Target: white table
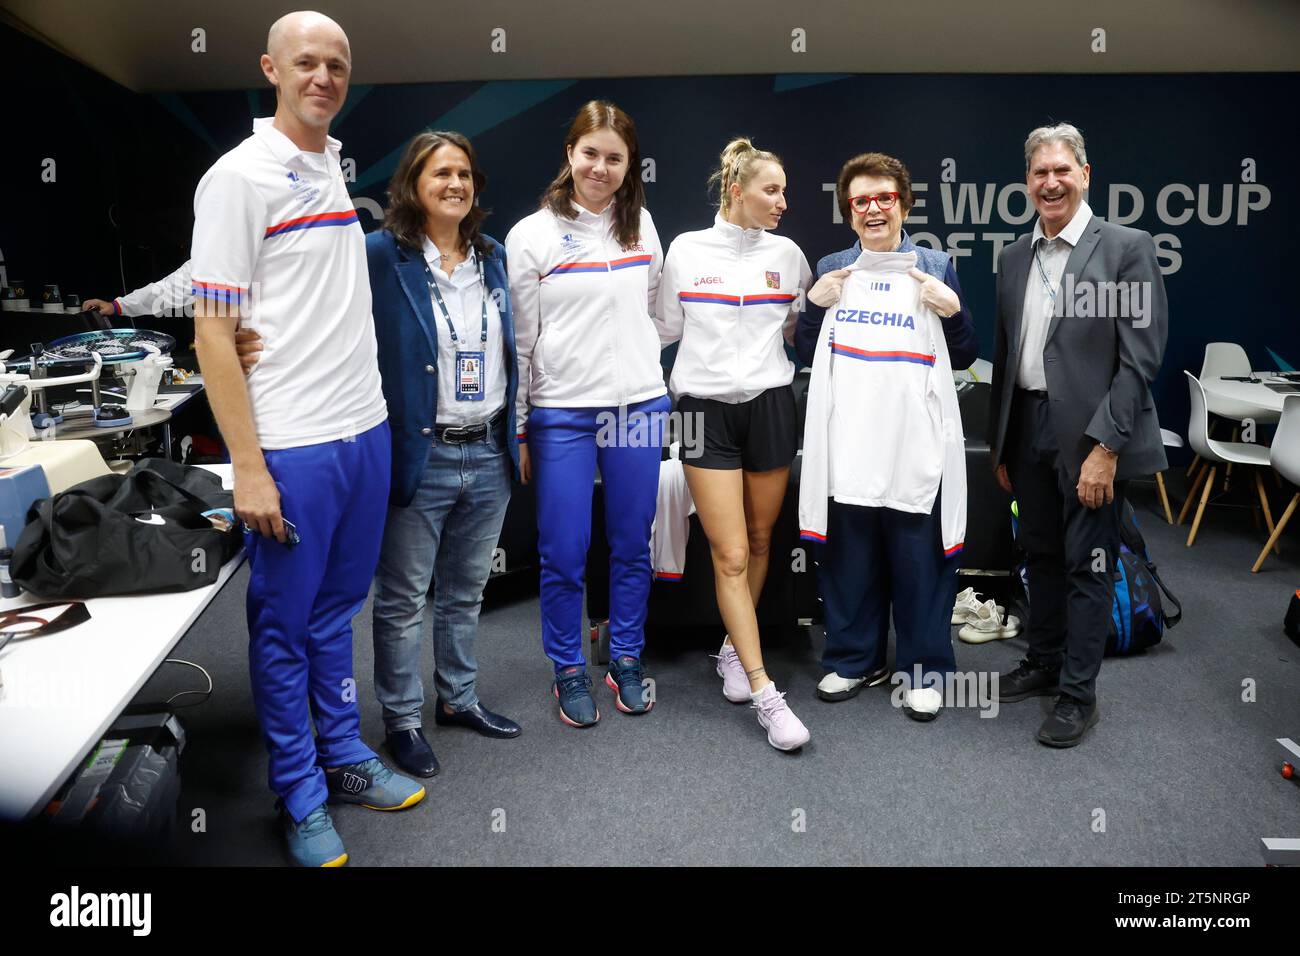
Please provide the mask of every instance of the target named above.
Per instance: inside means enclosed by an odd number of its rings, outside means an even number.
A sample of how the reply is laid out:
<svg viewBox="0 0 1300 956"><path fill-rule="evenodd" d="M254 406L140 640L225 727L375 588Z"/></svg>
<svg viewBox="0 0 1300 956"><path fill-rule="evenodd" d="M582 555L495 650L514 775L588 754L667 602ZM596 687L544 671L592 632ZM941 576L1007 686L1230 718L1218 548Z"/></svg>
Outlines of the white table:
<svg viewBox="0 0 1300 956"><path fill-rule="evenodd" d="M1280 414L1283 408L1284 400L1289 394L1300 395L1300 382L1290 382L1298 387L1296 392L1279 392L1268 388L1266 383L1285 384L1288 380L1275 377L1275 373L1271 371L1256 371L1251 374L1262 381L1258 383L1226 381L1216 376L1204 378L1201 383L1212 407L1216 398L1226 402L1237 403L1247 406L1253 406L1265 411Z"/></svg>
<svg viewBox="0 0 1300 956"><path fill-rule="evenodd" d="M224 566L215 584L188 592L96 598L85 602L92 619L71 629L44 637L11 640L0 652L0 671L4 685L0 703L0 819L17 820L38 814L83 760L244 560L242 550ZM0 600L0 611L45 601L24 593L20 598ZM204 466L221 475L226 488L231 486L231 465Z"/></svg>

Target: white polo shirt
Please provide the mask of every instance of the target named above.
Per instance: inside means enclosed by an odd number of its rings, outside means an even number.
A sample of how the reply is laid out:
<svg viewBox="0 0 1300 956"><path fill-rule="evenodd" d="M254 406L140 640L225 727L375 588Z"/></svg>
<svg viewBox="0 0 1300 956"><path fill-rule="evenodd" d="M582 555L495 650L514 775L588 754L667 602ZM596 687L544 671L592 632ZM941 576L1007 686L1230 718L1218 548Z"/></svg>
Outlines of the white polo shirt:
<svg viewBox="0 0 1300 956"><path fill-rule="evenodd" d="M485 290L479 280L477 252L471 245L467 258L453 269L449 278L442 269L439 249L425 235L423 254L442 296L459 342L453 344L446 317L430 293L431 305L436 327L438 372L437 425L461 426L488 423L505 405L507 381L504 361L506 352L499 311L493 296L484 294ZM476 351L485 350L484 363L484 399L480 401L457 401L456 351ZM486 303L488 337L486 347L482 346L482 305Z"/></svg>
<svg viewBox="0 0 1300 956"><path fill-rule="evenodd" d="M378 368L363 231L341 174L339 142L330 137L325 154L304 153L267 118L254 120L254 134L219 159L202 178L196 192L191 266L194 296L243 316L240 326L258 331L264 345L260 360L246 379L258 440L264 449L281 449L345 439L377 426L387 417Z"/></svg>
<svg viewBox="0 0 1300 956"><path fill-rule="evenodd" d="M758 229L743 229L718 216L712 228L680 234L672 243L665 258L658 299L656 322L663 345L681 340L669 386L675 398L687 395L734 404L749 401L768 389L790 385L795 369L783 346L791 339L812 273L805 257L793 240Z"/></svg>
<svg viewBox="0 0 1300 956"><path fill-rule="evenodd" d="M115 315L134 316L152 315L169 316L184 314L187 306L192 300L192 282L189 260L163 278L113 300Z"/></svg>

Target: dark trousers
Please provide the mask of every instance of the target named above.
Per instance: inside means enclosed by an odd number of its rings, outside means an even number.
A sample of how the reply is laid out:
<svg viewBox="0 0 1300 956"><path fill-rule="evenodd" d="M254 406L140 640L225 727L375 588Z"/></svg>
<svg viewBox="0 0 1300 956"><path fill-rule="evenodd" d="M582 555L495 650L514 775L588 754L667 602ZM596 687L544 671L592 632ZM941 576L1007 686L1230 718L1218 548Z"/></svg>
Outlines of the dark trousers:
<svg viewBox="0 0 1300 956"><path fill-rule="evenodd" d="M1005 460L1019 512L1018 542L1026 553L1029 601L1028 628L1029 660L1036 665L1060 669L1060 690L1088 705L1096 703L1095 685L1112 619L1114 575L1119 547L1119 525L1125 482L1115 482L1113 502L1091 510L1078 501L1077 482L1061 464L1059 448L1049 418L1049 399L1044 395L1016 389L1011 410Z"/></svg>
<svg viewBox="0 0 1300 956"><path fill-rule="evenodd" d="M911 686L915 665L933 682L956 670L950 624L960 554L944 557L940 516L940 499L937 495L931 515L907 513L881 507L866 507L829 502L826 544L817 545L819 585L823 604L825 639L822 666L844 678L862 677L885 663L891 609L896 635L896 671L905 673Z"/></svg>

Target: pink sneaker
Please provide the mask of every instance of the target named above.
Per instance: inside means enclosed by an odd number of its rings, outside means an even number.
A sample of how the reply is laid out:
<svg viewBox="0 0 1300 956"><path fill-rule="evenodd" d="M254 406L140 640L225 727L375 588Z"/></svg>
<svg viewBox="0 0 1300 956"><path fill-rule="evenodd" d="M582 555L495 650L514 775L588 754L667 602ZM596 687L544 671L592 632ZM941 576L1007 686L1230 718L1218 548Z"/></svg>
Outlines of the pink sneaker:
<svg viewBox="0 0 1300 956"><path fill-rule="evenodd" d="M723 678L723 692L725 698L734 703L744 703L751 700L750 683L733 645L724 643L718 655L711 655L717 659L716 673Z"/></svg>
<svg viewBox="0 0 1300 956"><path fill-rule="evenodd" d="M757 711L758 720L761 726L767 730L769 743L779 750L788 751L800 748L810 740L810 733L806 727L791 711L785 701L785 693L777 691L774 684L769 683L752 705Z"/></svg>

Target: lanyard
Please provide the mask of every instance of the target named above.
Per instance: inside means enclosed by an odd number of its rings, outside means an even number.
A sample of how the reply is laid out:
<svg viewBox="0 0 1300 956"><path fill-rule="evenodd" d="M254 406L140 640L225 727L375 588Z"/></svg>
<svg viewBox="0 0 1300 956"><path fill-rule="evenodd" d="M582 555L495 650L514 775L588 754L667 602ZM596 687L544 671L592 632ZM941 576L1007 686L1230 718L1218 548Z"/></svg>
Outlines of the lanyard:
<svg viewBox="0 0 1300 956"><path fill-rule="evenodd" d="M1053 307L1053 312L1055 307L1057 292L1055 286L1051 281L1042 260L1041 246L1036 245L1034 253L1034 257L1037 267L1041 283Z"/></svg>
<svg viewBox="0 0 1300 956"><path fill-rule="evenodd" d="M459 340L447 307L440 291L438 284L426 259L422 258L428 286L433 297L442 312L449 331L453 349L459 345ZM479 257L478 268L481 292L481 342L485 347L488 337L488 315L486 306L487 292L484 274L484 268L481 257Z"/></svg>

